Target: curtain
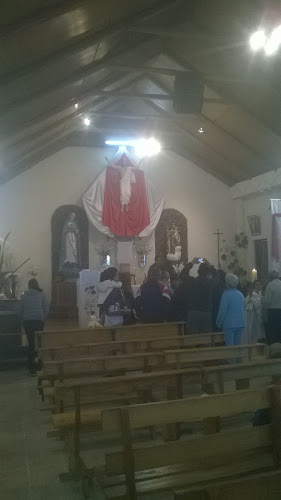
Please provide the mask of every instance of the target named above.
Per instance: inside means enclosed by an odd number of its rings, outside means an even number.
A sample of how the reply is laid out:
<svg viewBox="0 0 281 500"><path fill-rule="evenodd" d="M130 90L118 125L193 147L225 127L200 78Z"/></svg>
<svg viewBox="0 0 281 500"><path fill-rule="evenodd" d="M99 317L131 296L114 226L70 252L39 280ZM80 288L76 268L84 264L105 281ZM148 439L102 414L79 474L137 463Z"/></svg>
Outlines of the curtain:
<svg viewBox="0 0 281 500"><path fill-rule="evenodd" d="M281 199L272 199L271 202L272 224L272 269L281 272Z"/></svg>

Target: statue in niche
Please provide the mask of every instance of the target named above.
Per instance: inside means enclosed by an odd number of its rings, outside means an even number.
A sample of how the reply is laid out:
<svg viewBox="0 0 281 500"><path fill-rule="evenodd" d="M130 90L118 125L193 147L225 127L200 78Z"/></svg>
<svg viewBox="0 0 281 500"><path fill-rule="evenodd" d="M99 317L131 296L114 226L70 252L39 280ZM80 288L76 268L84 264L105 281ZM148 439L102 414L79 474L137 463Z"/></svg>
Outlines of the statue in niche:
<svg viewBox="0 0 281 500"><path fill-rule="evenodd" d="M176 248L180 246L181 242L180 234L178 228L173 222L172 227L166 229L167 239L167 255L170 254L175 254Z"/></svg>
<svg viewBox="0 0 281 500"><path fill-rule="evenodd" d="M79 276L79 272L83 269L88 269L89 265L89 235L88 220L85 212L81 207L74 205L65 205L57 208L52 216L51 225L52 240L51 247L52 269L52 312L56 313L57 317L74 317L77 313L77 300L76 281Z"/></svg>
<svg viewBox="0 0 281 500"><path fill-rule="evenodd" d="M67 218L63 226L61 244L60 256L59 271L65 274L73 273L76 269L81 270L80 238L80 233L78 224L76 220L76 215L73 211Z"/></svg>
<svg viewBox="0 0 281 500"><path fill-rule="evenodd" d="M187 253L187 221L185 216L180 212L175 209L163 209L160 219L155 231L155 253L160 256L172 265L177 265L187 260L188 256Z"/></svg>

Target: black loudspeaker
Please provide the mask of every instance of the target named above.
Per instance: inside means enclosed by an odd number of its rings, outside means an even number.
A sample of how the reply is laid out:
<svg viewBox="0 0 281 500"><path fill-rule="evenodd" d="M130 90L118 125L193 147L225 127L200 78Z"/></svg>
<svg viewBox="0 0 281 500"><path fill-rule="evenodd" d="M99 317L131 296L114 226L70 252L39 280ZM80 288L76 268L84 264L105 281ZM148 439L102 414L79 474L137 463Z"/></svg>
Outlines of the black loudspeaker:
<svg viewBox="0 0 281 500"><path fill-rule="evenodd" d="M175 113L195 114L201 112L203 103L204 85L197 74L193 72L184 72L176 74L174 85L174 90L173 105Z"/></svg>

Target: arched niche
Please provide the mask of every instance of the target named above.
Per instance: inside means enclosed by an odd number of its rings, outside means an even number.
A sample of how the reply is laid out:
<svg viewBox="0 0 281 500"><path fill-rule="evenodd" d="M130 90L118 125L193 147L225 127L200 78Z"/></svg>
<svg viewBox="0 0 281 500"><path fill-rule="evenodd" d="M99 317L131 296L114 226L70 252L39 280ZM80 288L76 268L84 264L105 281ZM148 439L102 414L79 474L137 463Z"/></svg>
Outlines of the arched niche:
<svg viewBox="0 0 281 500"><path fill-rule="evenodd" d="M178 264L188 259L188 242L187 240L188 236L187 219L181 212L175 209L170 208L163 210L158 224L155 230L155 254L160 255L167 260L168 255L175 255L175 260L170 260L171 263ZM176 247L181 246L180 255L178 259L179 251L177 255Z"/></svg>
<svg viewBox="0 0 281 500"><path fill-rule="evenodd" d="M70 312L73 307L76 311L77 302L76 283L80 270L89 268L89 231L88 220L85 212L81 207L74 205L64 205L55 210L51 220L51 232L52 236L51 249L52 271L52 299L53 311Z"/></svg>

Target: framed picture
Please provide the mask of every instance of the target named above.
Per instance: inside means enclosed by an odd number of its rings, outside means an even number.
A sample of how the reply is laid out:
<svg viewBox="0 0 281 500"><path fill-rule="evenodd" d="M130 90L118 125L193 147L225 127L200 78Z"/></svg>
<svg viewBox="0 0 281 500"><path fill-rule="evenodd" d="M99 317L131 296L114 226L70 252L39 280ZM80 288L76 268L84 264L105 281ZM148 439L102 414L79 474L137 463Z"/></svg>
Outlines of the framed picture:
<svg viewBox="0 0 281 500"><path fill-rule="evenodd" d="M261 234L261 225L260 216L252 215L254 216L248 216L248 220L249 226L251 233L252 236L260 236Z"/></svg>

